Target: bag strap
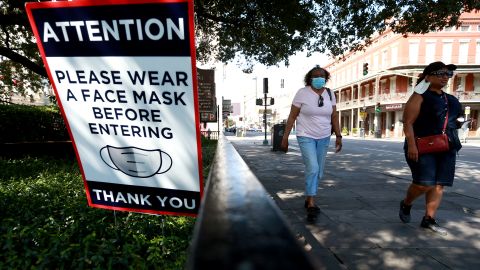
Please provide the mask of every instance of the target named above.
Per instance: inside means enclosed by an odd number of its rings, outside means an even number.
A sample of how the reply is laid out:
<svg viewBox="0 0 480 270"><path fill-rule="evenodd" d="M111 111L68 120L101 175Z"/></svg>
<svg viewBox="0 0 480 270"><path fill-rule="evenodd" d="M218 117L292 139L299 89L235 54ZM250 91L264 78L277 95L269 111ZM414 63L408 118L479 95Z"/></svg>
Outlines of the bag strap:
<svg viewBox="0 0 480 270"><path fill-rule="evenodd" d="M447 111L443 127L442 133L444 134L446 131L446 129L448 121L449 114L448 105L448 100L446 95L448 94L444 93L444 96L447 107Z"/></svg>
<svg viewBox="0 0 480 270"><path fill-rule="evenodd" d="M332 96L330 88L326 88L328 94L330 99L331 102L332 100Z"/></svg>

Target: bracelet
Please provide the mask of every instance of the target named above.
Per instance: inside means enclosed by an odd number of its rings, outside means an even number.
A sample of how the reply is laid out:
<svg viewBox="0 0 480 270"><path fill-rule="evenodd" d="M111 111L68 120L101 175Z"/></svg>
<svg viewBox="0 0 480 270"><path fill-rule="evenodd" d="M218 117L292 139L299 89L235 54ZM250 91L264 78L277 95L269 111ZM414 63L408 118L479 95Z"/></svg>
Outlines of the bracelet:
<svg viewBox="0 0 480 270"><path fill-rule="evenodd" d="M342 138L342 135L336 135L336 138Z"/></svg>

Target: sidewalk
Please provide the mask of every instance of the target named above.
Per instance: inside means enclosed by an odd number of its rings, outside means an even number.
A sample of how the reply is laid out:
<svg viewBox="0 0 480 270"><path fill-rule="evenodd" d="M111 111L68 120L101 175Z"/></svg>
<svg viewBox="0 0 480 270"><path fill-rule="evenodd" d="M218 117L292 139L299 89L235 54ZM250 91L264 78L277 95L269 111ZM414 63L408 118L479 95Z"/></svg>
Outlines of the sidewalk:
<svg viewBox="0 0 480 270"><path fill-rule="evenodd" d="M326 164L325 174L319 188L319 195L316 200L322 211L315 222L308 222L303 204L304 200L303 194L304 188L303 172L304 168L300 154L296 149L287 154L271 151L271 145L264 146L259 138L249 138L227 137L281 209L307 251L327 269L480 269L480 199L445 192L439 216L444 219L438 221L449 230L449 235L441 236L428 232L418 226L423 214L423 199L416 200L412 212L412 223L403 224L398 217L399 201L404 195L409 183L407 180L381 174L372 175L360 170L351 169L347 161L335 159L329 154Z"/></svg>

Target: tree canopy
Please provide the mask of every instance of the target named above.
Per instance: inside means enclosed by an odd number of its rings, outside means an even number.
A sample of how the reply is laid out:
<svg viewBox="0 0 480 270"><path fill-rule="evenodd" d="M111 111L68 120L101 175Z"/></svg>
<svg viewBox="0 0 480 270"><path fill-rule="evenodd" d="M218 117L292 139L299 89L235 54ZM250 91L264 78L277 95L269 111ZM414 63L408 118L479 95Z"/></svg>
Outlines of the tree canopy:
<svg viewBox="0 0 480 270"><path fill-rule="evenodd" d="M340 56L352 50L360 50L369 43L372 36L389 28L399 34L424 33L441 29L445 27L458 25L461 13L480 9L480 0L427 0L423 1L409 0L253 0L246 1L228 0L198 0L194 2L197 58L201 63L216 60L224 63L237 59L242 59L247 70L256 63L275 65L282 62L288 63L289 57L300 51L327 53L331 56ZM2 59L0 66L0 98L14 88L21 93L27 88L37 90L42 87L42 78L46 78L46 72L40 57L27 17L24 6L27 1L17 0L0 0L0 55Z"/></svg>

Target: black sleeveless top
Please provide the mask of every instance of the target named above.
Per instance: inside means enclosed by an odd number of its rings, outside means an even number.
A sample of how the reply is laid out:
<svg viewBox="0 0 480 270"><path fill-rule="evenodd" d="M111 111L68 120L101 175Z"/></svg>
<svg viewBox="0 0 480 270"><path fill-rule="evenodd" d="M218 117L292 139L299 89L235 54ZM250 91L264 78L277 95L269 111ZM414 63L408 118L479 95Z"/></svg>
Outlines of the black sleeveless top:
<svg viewBox="0 0 480 270"><path fill-rule="evenodd" d="M456 119L461 116L462 112L461 105L457 98L444 92L440 95L433 91L427 90L422 94L423 100L421 105L420 112L413 126L415 137L421 137L439 134L442 133L444 122L448 108L448 121L446 131L448 137L449 137L451 148L458 151L461 147L461 144L458 138ZM448 102L446 102L445 97L447 98Z"/></svg>

